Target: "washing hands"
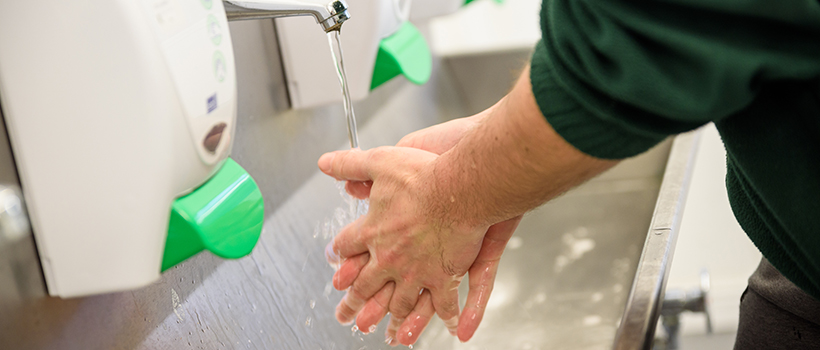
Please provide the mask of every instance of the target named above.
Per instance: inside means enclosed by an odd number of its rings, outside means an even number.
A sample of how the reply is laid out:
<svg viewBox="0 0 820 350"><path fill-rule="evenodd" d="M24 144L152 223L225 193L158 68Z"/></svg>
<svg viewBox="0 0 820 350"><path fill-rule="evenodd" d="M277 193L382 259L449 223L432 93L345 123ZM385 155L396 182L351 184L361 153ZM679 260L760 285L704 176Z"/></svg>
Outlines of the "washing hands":
<svg viewBox="0 0 820 350"><path fill-rule="evenodd" d="M325 174L346 182L346 190L355 197L370 200L369 212L342 229L326 249L327 261L340 267L333 277L334 288L348 291L336 308L336 318L344 325L355 321L361 331L370 332L389 311L390 319L385 336L389 345L414 344L435 313L441 318L451 334L463 341L469 340L478 328L492 290L500 258L523 213L615 164L584 155L565 142L548 125L535 104L526 74L522 78L511 93L494 106L476 116L458 119L409 134L394 147L332 152L321 156L317 165ZM463 311L459 309L458 286L467 273L469 277L469 290Z"/></svg>

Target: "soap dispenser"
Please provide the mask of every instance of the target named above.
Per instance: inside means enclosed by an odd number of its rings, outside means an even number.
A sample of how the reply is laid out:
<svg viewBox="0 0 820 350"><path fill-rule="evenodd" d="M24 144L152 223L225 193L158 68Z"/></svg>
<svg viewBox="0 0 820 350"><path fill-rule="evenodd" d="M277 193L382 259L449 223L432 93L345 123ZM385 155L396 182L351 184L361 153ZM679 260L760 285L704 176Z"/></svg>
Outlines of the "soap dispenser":
<svg viewBox="0 0 820 350"><path fill-rule="evenodd" d="M261 233L264 215L262 194L251 176L229 157L236 129L237 83L228 20L306 15L314 17L313 31L338 30L349 15L343 1L317 3L293 0L241 1L198 0L115 0L81 4L74 1L47 0L3 2L0 6L0 103L49 294L56 296L72 297L134 289L156 281L162 272L205 249L222 258L238 258L251 252Z"/></svg>
<svg viewBox="0 0 820 350"><path fill-rule="evenodd" d="M429 80L432 68L432 58L426 41L417 28L408 20L413 2L409 0L347 0L350 6L356 8L356 19L345 25L340 35L350 93L353 100L360 100L368 96L371 90L398 76L405 76L411 83L422 84ZM291 19L276 21L276 28L290 100L292 108L307 108L341 102L334 65L325 35L310 29L314 24L308 19L291 20Z"/></svg>

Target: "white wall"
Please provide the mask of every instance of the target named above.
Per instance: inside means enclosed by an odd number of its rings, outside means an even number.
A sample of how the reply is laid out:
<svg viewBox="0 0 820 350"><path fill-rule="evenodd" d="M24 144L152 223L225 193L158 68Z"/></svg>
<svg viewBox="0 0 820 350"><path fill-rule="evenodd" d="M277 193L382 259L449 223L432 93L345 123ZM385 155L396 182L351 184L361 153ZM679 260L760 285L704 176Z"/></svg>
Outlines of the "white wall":
<svg viewBox="0 0 820 350"><path fill-rule="evenodd" d="M725 149L714 125L710 124L704 130L697 156L691 184L667 286L667 290L675 288L689 289L699 286L699 274L701 269L707 269L711 275L710 305L713 325L716 333L737 331L739 299L747 284L747 280L760 261L761 255L739 226L731 211L725 187L726 163ZM705 318L700 314L683 314L681 333L686 334L705 334Z"/></svg>

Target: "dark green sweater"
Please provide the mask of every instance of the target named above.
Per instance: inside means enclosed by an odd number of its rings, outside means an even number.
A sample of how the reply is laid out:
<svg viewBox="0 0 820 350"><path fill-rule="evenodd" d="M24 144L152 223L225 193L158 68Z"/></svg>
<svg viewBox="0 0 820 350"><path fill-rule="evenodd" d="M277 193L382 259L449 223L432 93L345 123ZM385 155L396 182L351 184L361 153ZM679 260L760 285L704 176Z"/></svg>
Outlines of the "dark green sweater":
<svg viewBox="0 0 820 350"><path fill-rule="evenodd" d="M787 278L820 300L820 0L656 0L652 1L578 0L544 0L541 15L542 39L537 45L531 64L533 91L542 113L562 137L584 153L600 158L619 159L638 155L672 134L689 131L713 120L727 149L727 186L732 207L738 222L767 259Z"/></svg>

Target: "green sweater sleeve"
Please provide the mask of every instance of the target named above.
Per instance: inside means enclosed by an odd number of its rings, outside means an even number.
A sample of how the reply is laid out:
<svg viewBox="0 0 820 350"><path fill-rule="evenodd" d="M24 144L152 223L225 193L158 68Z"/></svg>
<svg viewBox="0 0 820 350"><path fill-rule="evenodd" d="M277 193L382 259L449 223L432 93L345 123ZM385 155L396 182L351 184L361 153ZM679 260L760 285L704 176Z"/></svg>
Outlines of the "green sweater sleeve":
<svg viewBox="0 0 820 350"><path fill-rule="evenodd" d="M599 158L619 159L637 155L670 135L691 130L710 121L717 121L741 110L752 102L763 84L773 81L803 78L820 74L820 43L820 6L817 1L797 0L764 1L744 0L720 1L700 0L632 1L600 0L544 0L541 12L542 40L537 44L531 65L531 79L537 103L547 120L564 139L583 152Z"/></svg>

